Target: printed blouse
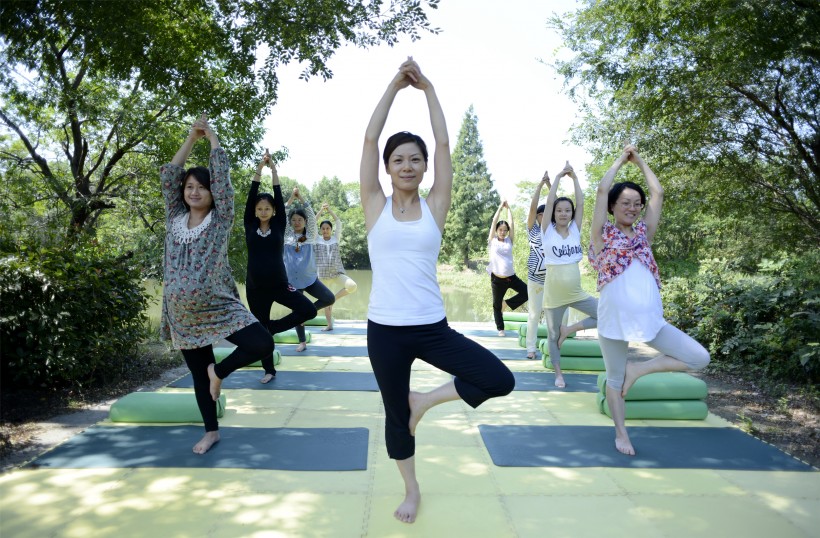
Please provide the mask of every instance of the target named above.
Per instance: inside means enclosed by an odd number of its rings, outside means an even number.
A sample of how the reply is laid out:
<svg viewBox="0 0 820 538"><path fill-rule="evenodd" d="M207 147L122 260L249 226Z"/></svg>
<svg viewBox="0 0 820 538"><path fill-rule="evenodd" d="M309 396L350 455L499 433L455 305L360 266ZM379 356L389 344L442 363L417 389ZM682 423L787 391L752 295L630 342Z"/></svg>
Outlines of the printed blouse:
<svg viewBox="0 0 820 538"><path fill-rule="evenodd" d="M658 267L646 234L647 227L645 221L641 220L633 228L634 236L630 238L609 221L605 223L602 230L603 250L599 253L594 252L593 244L589 247L588 258L591 264L598 272L597 288L599 291L608 283L624 272L634 260L644 265L652 274L659 289L661 285Z"/></svg>

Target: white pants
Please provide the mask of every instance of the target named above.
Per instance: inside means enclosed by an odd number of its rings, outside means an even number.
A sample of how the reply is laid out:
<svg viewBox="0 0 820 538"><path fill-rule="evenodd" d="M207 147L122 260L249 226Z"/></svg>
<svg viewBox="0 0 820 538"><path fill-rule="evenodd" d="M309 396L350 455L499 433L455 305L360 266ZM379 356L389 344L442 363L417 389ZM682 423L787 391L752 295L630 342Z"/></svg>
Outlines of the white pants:
<svg viewBox="0 0 820 538"><path fill-rule="evenodd" d="M320 280L336 295L343 288L350 294L354 293L357 289L357 283L345 274L343 273L333 278L321 278Z"/></svg>
<svg viewBox="0 0 820 538"><path fill-rule="evenodd" d="M528 353L536 352L536 348L538 327L543 313L544 284L535 282L528 279L527 282L528 304L528 316L526 340L526 349Z"/></svg>

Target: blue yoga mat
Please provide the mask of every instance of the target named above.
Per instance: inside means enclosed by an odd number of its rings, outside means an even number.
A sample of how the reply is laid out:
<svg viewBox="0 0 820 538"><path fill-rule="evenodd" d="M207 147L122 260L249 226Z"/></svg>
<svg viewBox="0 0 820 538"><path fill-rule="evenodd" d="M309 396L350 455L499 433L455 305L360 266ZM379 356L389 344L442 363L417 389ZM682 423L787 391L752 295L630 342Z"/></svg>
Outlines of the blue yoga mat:
<svg viewBox="0 0 820 538"><path fill-rule="evenodd" d="M503 426L479 425L479 431L495 465L514 467L617 467L659 469L664 468L772 471L814 471L814 468L736 428L686 427L631 427L627 430L638 455L629 456L618 453L614 446L614 427L605 426L531 426L517 425Z"/></svg>
<svg viewBox="0 0 820 538"><path fill-rule="evenodd" d="M597 385L597 376L593 374L564 374L564 379L566 383L566 387L562 389L554 386L555 376L553 372L543 372L513 372L516 383L514 391L548 391L571 392L584 392L597 393L599 389Z"/></svg>
<svg viewBox="0 0 820 538"><path fill-rule="evenodd" d="M31 462L29 467L70 468L225 468L312 471L336 471L363 470L367 468L368 428L256 428L232 427L219 429L221 440L204 455L193 454L192 448L203 436L202 426L93 426Z"/></svg>
<svg viewBox="0 0 820 538"><path fill-rule="evenodd" d="M340 344L332 345L321 345L308 343L305 351L299 352L292 351L297 346L293 343L293 349L286 347L282 344L277 344L277 348L287 356L305 356L328 357L369 357L366 345L362 346ZM318 337L315 342L319 341Z"/></svg>
<svg viewBox="0 0 820 538"><path fill-rule="evenodd" d="M264 373L260 370L238 370L223 380L222 389L292 390L319 391L379 391L373 372L293 371L287 371L279 370L276 377L266 385L259 382ZM173 382L168 386L175 388L193 388L193 379L190 373Z"/></svg>

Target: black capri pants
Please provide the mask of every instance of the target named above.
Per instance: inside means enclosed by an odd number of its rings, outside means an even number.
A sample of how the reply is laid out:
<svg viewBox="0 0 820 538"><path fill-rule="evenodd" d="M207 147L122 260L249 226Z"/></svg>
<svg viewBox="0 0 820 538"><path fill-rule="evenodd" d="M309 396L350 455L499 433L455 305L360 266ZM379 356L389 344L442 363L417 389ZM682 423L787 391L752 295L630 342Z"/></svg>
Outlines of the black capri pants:
<svg viewBox="0 0 820 538"><path fill-rule="evenodd" d="M409 432L410 410L409 406L410 376L412 363L418 358L454 376L455 388L461 398L474 409L491 397L505 396L513 390L515 381L512 373L493 353L449 327L446 318L433 324L410 326L396 326L384 325L368 320L367 337L369 358L380 390L386 413L385 436L388 455L391 459L404 460L415 454L415 439Z"/></svg>

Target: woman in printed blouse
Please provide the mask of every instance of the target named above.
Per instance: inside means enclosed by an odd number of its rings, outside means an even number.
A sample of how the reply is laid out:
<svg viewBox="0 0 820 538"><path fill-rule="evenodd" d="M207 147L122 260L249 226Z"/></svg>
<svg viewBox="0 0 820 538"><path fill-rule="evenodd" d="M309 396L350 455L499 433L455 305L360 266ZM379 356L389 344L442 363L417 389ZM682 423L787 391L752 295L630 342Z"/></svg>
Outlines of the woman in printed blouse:
<svg viewBox="0 0 820 538"><path fill-rule="evenodd" d="M491 288L492 292L494 321L500 337L505 336L502 306L505 301L510 310L516 309L528 300L527 286L515 273L513 258L514 226L511 209L505 199L495 213L490 227L488 239L489 261L487 270L491 278ZM500 220L501 211L506 208L509 215L509 221ZM515 295L504 301L504 295L511 288L515 291Z"/></svg>
<svg viewBox="0 0 820 538"><path fill-rule="evenodd" d="M254 173L248 194L243 222L248 253L248 262L246 284L246 295L249 307L254 316L273 334L288 330L316 316L316 308L306 297L289 284L283 258L284 236L286 225L286 213L277 170L267 150ZM272 352L261 360L265 372L260 381L268 384L276 375ZM262 171L266 165L271 168L273 193L259 193ZM274 301L291 309L291 313L278 320L270 320L271 307Z"/></svg>
<svg viewBox="0 0 820 538"><path fill-rule="evenodd" d="M317 235L316 219L315 214L309 202L303 199L298 188L294 188L293 193L285 206L290 206L296 199L301 203L301 207L294 209L290 212L290 218L285 233L284 261L290 283L300 292L307 292L316 299L314 305L317 311L333 304L335 300L333 293L319 280L313 246ZM296 351L301 352L306 349L306 337L304 324L300 324L295 326L299 341Z"/></svg>
<svg viewBox="0 0 820 538"><path fill-rule="evenodd" d="M542 242L547 268L545 305L547 309L548 342L550 359L555 372L555 386L563 389L566 385L560 366L560 347L566 338L578 330L594 328L596 324L598 301L582 289L579 262L583 259L580 229L583 223L584 205L584 196L578 178L568 161L565 168L557 175L548 195L547 206L551 213L551 223L544 227ZM568 197L556 197L561 177L570 176L573 180L577 208ZM569 327L562 325L563 317L569 306L589 316Z"/></svg>
<svg viewBox="0 0 820 538"><path fill-rule="evenodd" d="M220 393L222 380L235 370L272 354L273 346L271 335L242 304L227 257L228 240L234 217L234 194L229 175L230 163L205 115L193 124L187 138L170 163L162 166L160 172L166 215L162 325L163 338L171 339L174 349L180 349L193 377L195 396L205 427L205 436L192 448L195 453L204 455L219 439L216 404ZM211 143L210 169L202 167L183 168L194 145L203 136ZM215 364L212 343L226 339L238 347L219 364Z"/></svg>
<svg viewBox="0 0 820 538"><path fill-rule="evenodd" d="M660 277L651 246L660 219L663 200L663 190L656 176L638 153L635 146L628 145L599 183L591 230L590 262L598 271L598 287L600 294L598 309L598 333L606 368L606 397L615 426L615 448L623 454L634 455L635 451L625 427L625 396L638 377L656 372L698 370L708 365L710 358L707 350L695 340L664 320L660 292ZM612 184L617 172L625 163L633 163L640 169L649 187L649 202L640 186L631 182ZM644 342L663 354L650 360L626 362L629 341ZM608 220L607 213L613 215L614 223ZM639 220L644 206L646 210L643 219Z"/></svg>
<svg viewBox="0 0 820 538"><path fill-rule="evenodd" d="M320 223L320 233L314 245L318 274L323 284L330 288L340 288L335 295L336 302L341 298L353 293L357 290L357 283L346 274L341 260L340 249L342 222L330 207L328 203L323 203L319 215L326 211L334 221L325 220ZM324 308L327 324L322 331L333 331L332 304Z"/></svg>

